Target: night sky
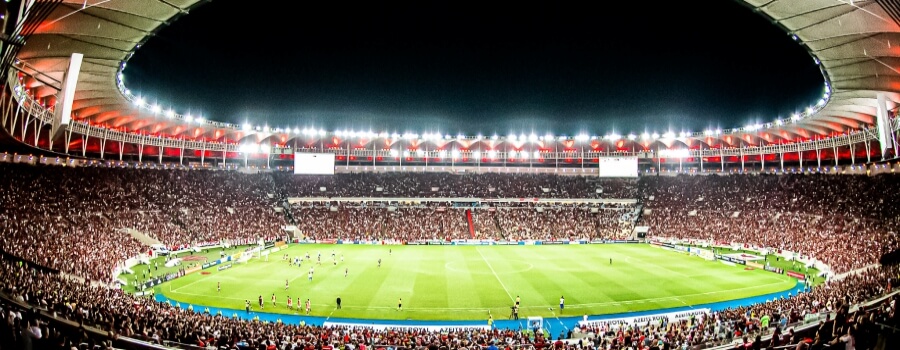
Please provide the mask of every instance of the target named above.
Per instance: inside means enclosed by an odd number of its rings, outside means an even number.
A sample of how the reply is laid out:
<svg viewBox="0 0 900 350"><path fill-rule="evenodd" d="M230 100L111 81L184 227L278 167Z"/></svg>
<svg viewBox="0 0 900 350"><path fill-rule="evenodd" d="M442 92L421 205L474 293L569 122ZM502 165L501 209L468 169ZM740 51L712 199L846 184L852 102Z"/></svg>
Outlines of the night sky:
<svg viewBox="0 0 900 350"><path fill-rule="evenodd" d="M808 53L780 29L736 1L618 2L526 2L500 6L466 1L365 2L329 1L290 3L300 10L288 10L281 1L264 6L251 1L217 0L198 7L160 31L135 53L125 71L125 85L151 102L213 120L258 125L375 131L505 134L510 133L600 134L654 131L698 131L712 127L736 127L790 115L817 101L824 91L824 78Z"/></svg>

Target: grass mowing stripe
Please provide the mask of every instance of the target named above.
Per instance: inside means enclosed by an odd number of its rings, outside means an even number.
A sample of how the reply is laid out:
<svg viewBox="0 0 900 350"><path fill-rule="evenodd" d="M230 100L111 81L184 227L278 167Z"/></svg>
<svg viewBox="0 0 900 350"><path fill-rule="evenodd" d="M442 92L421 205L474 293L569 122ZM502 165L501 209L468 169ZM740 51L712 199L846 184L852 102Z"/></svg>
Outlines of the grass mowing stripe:
<svg viewBox="0 0 900 350"><path fill-rule="evenodd" d="M323 265L315 265L315 279L311 283L305 278L310 266L306 261L299 269L274 256L268 262L256 258L227 270L207 269L208 275L192 274L156 287L156 291L184 304L214 306L243 310L243 300L250 300L254 311L258 311L256 299L261 294L266 303L265 312L296 314L296 310L287 310L284 301L288 295L295 299L297 307L309 297L313 306L311 315L336 318L448 320L484 320L490 311L496 320L506 318L516 294L522 297L520 317L537 316L548 318L570 314L605 314L694 305L742 298L790 289L795 283L791 278L763 271L730 266L668 251L647 245L475 246L425 246L293 245L283 252L290 256L302 255L307 251L335 252L348 258L334 267L329 254L323 256ZM559 294L565 294L567 312L558 314ZM343 300L342 310L335 310L334 300L339 295ZM402 312L395 311L398 297L404 298ZM270 298L273 293L278 297L278 306L272 308ZM284 279L291 280L289 291L284 289ZM216 292L216 283L222 283L222 292ZM701 277L688 278L673 272ZM349 268L349 275L344 278L344 268ZM376 267L380 257L383 265Z"/></svg>
<svg viewBox="0 0 900 350"><path fill-rule="evenodd" d="M511 301L514 301L515 299L511 294L490 263L484 256L478 248L477 246L475 249L476 251L485 263L489 268L498 282L499 282L501 286L509 297Z"/></svg>

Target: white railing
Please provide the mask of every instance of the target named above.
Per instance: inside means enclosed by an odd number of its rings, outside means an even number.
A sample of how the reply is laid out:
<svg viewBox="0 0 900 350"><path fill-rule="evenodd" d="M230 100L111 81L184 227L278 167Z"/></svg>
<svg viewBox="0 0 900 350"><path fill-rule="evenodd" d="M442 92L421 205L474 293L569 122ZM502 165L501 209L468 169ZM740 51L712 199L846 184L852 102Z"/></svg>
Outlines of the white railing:
<svg viewBox="0 0 900 350"><path fill-rule="evenodd" d="M870 130L862 130L848 134L822 139L794 143L732 148L690 149L685 158L752 156L792 153L838 148L877 140L877 134ZM66 132L117 142L158 147L219 152L240 152L240 145L234 143L162 137L115 130L74 121L66 127ZM328 148L276 148L273 153L311 152L326 153L333 153L340 156L356 157L358 161L364 161L370 158L395 159L416 158L419 163L423 158L440 159L434 162L451 163L457 158L459 164L475 164L480 163L479 159L473 159L476 151L466 150L452 155L445 151L433 150L406 154L391 150ZM514 160L515 164L549 165L553 162L568 160L591 159L609 157L624 157L655 158L657 153L653 150L645 151L624 151L606 152L584 151L569 151L539 152L539 156L535 157L533 152L523 157L522 152L498 151L491 154L491 163L496 164L505 160ZM8 80L12 95L19 108L4 109L4 113L24 113L33 120L37 120L45 125L51 124L53 120L53 113L24 92L24 88L13 71ZM891 122L894 133L900 130L900 122L896 118ZM707 136L702 133L693 133L686 138L701 138ZM481 151L480 157L484 157L485 152ZM9 129L13 128L10 122Z"/></svg>

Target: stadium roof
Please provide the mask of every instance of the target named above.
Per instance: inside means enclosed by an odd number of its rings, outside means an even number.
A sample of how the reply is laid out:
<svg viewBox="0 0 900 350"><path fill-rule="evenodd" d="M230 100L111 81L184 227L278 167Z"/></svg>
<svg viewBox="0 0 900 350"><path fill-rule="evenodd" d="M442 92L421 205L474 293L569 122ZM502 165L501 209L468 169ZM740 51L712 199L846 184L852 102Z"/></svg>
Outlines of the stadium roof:
<svg viewBox="0 0 900 350"><path fill-rule="evenodd" d="M200 120L195 116L171 115L164 106L156 106L128 93L118 74L135 51L159 29L205 1L193 0L96 1L92 2L64 0L28 40L18 55L20 69L33 76L24 83L38 98L49 97L53 103L70 54L78 52L85 55L73 105L74 119L115 128L169 136L222 141L236 141L252 135L257 142L279 130L248 130L246 126ZM835 0L740 0L750 8L772 20L808 50L821 66L826 79L827 91L820 106L813 106L810 113L768 123L716 133L698 132L692 135L708 144L722 142L731 145L769 143L827 136L875 124L877 93L886 92L889 110L896 108L900 100L900 0L851 1ZM39 1L37 6L48 5ZM213 120L217 116L204 116Z"/></svg>

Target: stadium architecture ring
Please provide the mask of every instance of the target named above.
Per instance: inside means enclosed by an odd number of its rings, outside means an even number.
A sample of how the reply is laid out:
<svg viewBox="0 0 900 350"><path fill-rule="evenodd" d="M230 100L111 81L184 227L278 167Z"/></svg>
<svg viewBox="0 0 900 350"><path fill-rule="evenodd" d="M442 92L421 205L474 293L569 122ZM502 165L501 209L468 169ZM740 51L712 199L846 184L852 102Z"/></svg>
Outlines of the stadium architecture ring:
<svg viewBox="0 0 900 350"><path fill-rule="evenodd" d="M555 151L537 155L545 162L529 171L543 171L550 163L559 168L577 168L585 162L591 165L612 154L640 157L642 168L672 167L680 170L725 171L726 165L744 170L784 171L786 166L792 170L825 171L822 167L849 160L852 165L880 160L897 153L895 112L900 95L895 81L899 74L890 64L900 53L890 47L900 39L895 30L898 18L893 6L881 6L892 1L843 2L827 0L796 2L783 0L767 1L740 1L753 11L767 17L808 50L826 78L823 99L803 112L784 119L732 129L672 132L663 129L651 134L597 135L558 136L552 135L506 135L493 140L475 135L399 135L380 132L341 132L310 128L275 129L218 122L163 109L132 94L121 79L127 60L162 26L184 15L205 1L142 1L140 7L117 2L102 2L82 8L60 0L36 1L26 22L45 22L54 24L27 26L18 34L21 45L2 67L10 83L3 102L2 126L23 143L62 154L121 159L127 154L142 160L199 162L204 167L209 161L221 166L246 164L251 157L260 166L270 165L266 153L335 152L341 164L336 171L372 171L384 164L386 170L439 170L448 168L505 166L509 159L534 165L533 145L526 144L527 154L513 153L512 142L539 141ZM389 142L389 149L356 149L349 151L315 149L322 138L372 145ZM83 73L68 78L77 88L59 101L65 73L74 53L84 54L78 66ZM422 140L421 154L400 154L407 146ZM866 171L855 168L846 171Z"/></svg>
<svg viewBox="0 0 900 350"><path fill-rule="evenodd" d="M456 171L603 175L609 161L629 161L628 175L665 172L692 173L727 172L873 174L895 171L894 164L874 164L898 155L900 72L895 67L900 58L899 42L900 8L894 0L847 2L828 0L752 0L739 2L772 21L806 49L820 67L825 83L821 101L788 118L731 129L672 132L666 129L644 134L523 135L484 136L325 130L320 128L287 129L225 123L164 109L130 92L122 77L127 62L156 31L208 1L186 0L101 1L91 5L80 1L38 0L23 6L29 15L20 17L16 31L4 39L0 76L5 82L0 100L0 124L8 135L41 156L1 155L0 163L95 165L112 168L121 164L142 167L238 169L247 167L297 171L296 166L279 160L329 154L332 173L378 172L437 173ZM510 306L523 294L522 314L546 319L552 330L592 324L587 315L609 314L636 322L649 315L686 319L706 311L787 297L810 286L797 281L813 277L768 264L770 258L783 263L778 254L765 248L667 238L650 241L632 239L596 240L437 240L413 240L400 242L313 240L273 240L178 252L179 259L196 254L206 260L180 263L192 273L160 283L149 265L140 265L151 281L134 289L156 291L155 298L186 308L220 310L243 318L244 304L259 308L254 315L270 321L397 326L410 317L412 326L435 325L484 327L487 316L509 329L523 326L516 320L505 320ZM332 316L333 295L359 276L377 279L379 288L342 296L346 318ZM643 294L620 281L635 269L654 278L661 287ZM593 209L634 205L614 199L603 202L577 198L550 203ZM418 283L443 286L446 293L432 295L433 300L393 297L413 293ZM326 251L323 264L307 272L308 265L290 263L310 250ZM576 270L623 290L623 295L600 295ZM300 290L291 309L285 311L284 300L274 294L279 288ZM522 254L536 250L556 253L560 260L543 260ZM231 290L245 287L247 276L262 276L252 288L233 295ZM825 271L829 267L798 253L796 259ZM394 198L428 207L431 198ZM464 303L455 297L481 301L477 306L454 306ZM386 290L391 298L360 301ZM309 304L301 304L304 293L319 293ZM517 204L483 199L500 208ZM319 283L316 292L303 290L306 283ZM712 249L720 246L740 250L728 253ZM701 280L703 285L678 284L687 280ZM349 143L363 144L367 149L350 149ZM345 201L367 202L376 200L360 197ZM327 253L339 249L340 261ZM482 198L453 198L473 203ZM301 305L318 318L307 318ZM313 201L307 196L289 204ZM155 264L173 261L159 256ZM324 147L326 138L338 147ZM536 275L538 283L524 280Z"/></svg>

